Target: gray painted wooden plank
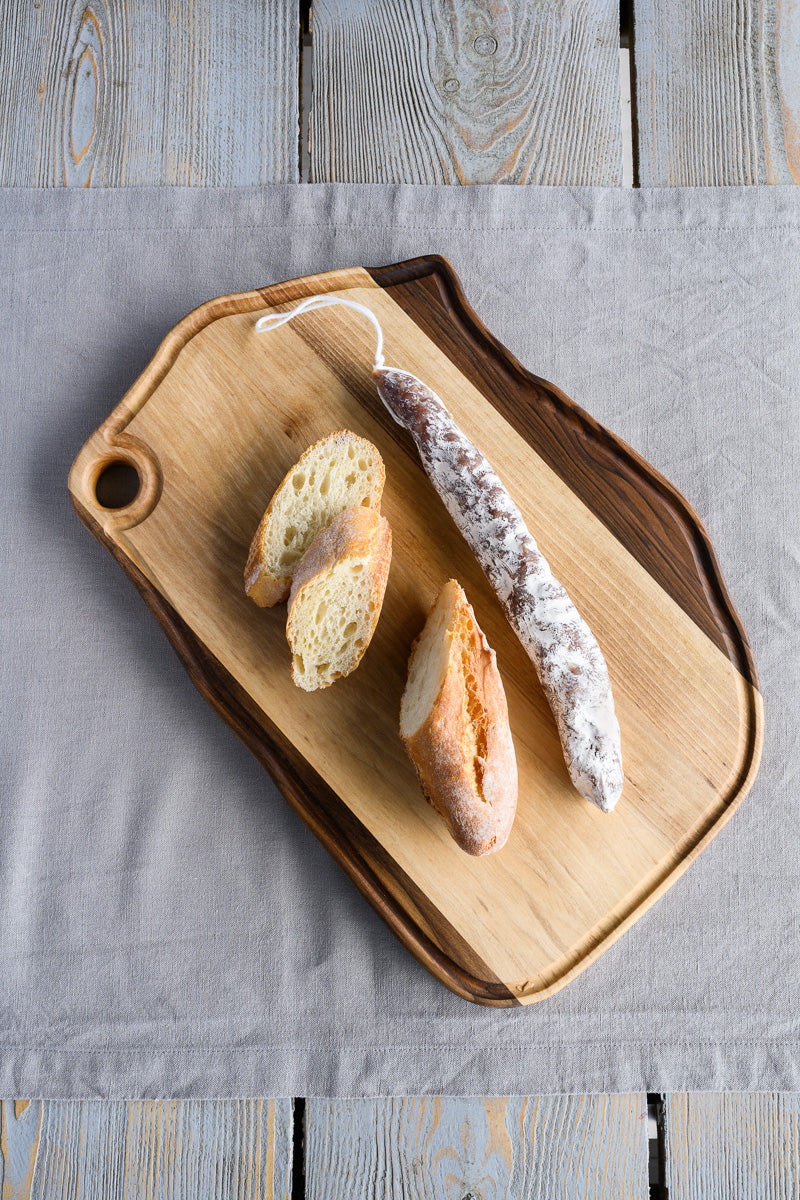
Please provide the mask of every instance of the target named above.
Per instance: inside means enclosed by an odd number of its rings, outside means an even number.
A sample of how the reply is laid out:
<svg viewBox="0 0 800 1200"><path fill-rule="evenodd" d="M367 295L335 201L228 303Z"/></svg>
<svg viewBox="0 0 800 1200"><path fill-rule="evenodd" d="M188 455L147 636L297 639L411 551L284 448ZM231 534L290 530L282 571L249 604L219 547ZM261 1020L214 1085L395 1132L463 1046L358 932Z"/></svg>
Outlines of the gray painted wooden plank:
<svg viewBox="0 0 800 1200"><path fill-rule="evenodd" d="M645 1094L601 1096L474 1098L432 1097L344 1100L309 1099L306 1110L306 1198L310 1200L440 1200L444 1197L485 1200L508 1196L518 1200L551 1200L556 1197L586 1200L648 1200L647 1100Z"/></svg>
<svg viewBox="0 0 800 1200"><path fill-rule="evenodd" d="M3 1200L29 1200L34 1167L41 1126L41 1105L34 1105L24 1100L2 1100L0 1104L0 1179Z"/></svg>
<svg viewBox="0 0 800 1200"><path fill-rule="evenodd" d="M615 0L458 0L435 0L422 6L414 0L315 0L313 7L313 85L310 122L312 177L313 181L453 183L493 182L622 185L621 106L619 84L619 7Z"/></svg>
<svg viewBox="0 0 800 1200"><path fill-rule="evenodd" d="M639 178L640 186L705 186L800 182L800 7L795 0L633 0Z"/></svg>
<svg viewBox="0 0 800 1200"><path fill-rule="evenodd" d="M665 1119L666 1182L671 1200L796 1200L800 1193L800 1095L756 1093L691 1093L666 1096Z"/></svg>
<svg viewBox="0 0 800 1200"><path fill-rule="evenodd" d="M199 1196L220 1200L289 1200L291 1193L292 1135L292 1101L287 1098L189 1101L32 1101L21 1111L25 1102L2 1101L2 1200L144 1200L151 1197L169 1197L173 1200L196 1200Z"/></svg>
<svg viewBox="0 0 800 1200"><path fill-rule="evenodd" d="M118 186L135 184L240 185L298 181L299 65L299 5L293 0L253 3L249 0L57 0L20 4L15 0L0 0L0 50L5 68L0 79L0 184L23 186Z"/></svg>

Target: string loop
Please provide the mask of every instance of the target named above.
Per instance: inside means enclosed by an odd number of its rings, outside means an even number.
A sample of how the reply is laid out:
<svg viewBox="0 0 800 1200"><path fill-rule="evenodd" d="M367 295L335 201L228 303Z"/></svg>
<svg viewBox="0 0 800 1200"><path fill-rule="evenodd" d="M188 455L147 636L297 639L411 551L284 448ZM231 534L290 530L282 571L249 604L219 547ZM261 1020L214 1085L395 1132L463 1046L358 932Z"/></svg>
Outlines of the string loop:
<svg viewBox="0 0 800 1200"><path fill-rule="evenodd" d="M371 321L376 333L376 347L373 367L378 370L384 366L383 349L383 332L377 317L367 306L355 301L333 296L315 296L307 298L287 312L263 316L255 323L255 331L260 332L270 331L306 312L333 305L342 305L360 313Z"/></svg>

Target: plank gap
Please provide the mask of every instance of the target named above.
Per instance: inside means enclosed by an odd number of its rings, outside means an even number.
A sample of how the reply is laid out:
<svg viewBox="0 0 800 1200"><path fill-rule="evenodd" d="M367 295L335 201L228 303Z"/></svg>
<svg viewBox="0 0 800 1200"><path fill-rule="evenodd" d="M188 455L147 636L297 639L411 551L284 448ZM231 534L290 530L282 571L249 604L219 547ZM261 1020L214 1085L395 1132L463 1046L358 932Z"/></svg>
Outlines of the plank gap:
<svg viewBox="0 0 800 1200"><path fill-rule="evenodd" d="M627 65L628 71L627 90L629 113L631 148L631 187L640 188L639 139L637 89L636 72L637 68L635 26L635 17L632 0L621 0L621 47L627 51Z"/></svg>
<svg viewBox="0 0 800 1200"><path fill-rule="evenodd" d="M305 1182L305 1124L306 1102L304 1097L295 1097L292 1102L292 1147L291 1200L305 1200L306 1193Z"/></svg>
<svg viewBox="0 0 800 1200"><path fill-rule="evenodd" d="M649 1153L649 1190L650 1200L668 1200L668 1191L666 1180L665 1112L665 1095L654 1093L647 1093Z"/></svg>
<svg viewBox="0 0 800 1200"><path fill-rule="evenodd" d="M307 183L311 181L311 167L309 134L311 101L313 82L312 9L312 0L299 0L299 51L298 74L298 182Z"/></svg>
<svg viewBox="0 0 800 1200"><path fill-rule="evenodd" d="M620 46L623 48L628 48L630 43L630 35L632 20L632 0L620 0Z"/></svg>

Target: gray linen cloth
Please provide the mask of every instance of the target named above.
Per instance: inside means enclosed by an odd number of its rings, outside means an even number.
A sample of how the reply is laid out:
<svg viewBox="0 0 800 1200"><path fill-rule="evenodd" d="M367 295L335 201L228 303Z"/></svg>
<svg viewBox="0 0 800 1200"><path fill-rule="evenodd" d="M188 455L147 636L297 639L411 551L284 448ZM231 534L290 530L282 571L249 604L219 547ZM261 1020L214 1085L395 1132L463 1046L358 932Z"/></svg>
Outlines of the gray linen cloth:
<svg viewBox="0 0 800 1200"><path fill-rule="evenodd" d="M2 351L2 787L0 837L0 1086L5 1095L142 1097L256 1094L519 1093L697 1089L800 1090L798 904L800 872L798 486L800 371L800 188L633 192L582 189L295 186L237 190L0 191ZM450 993L418 966L304 827L245 748L202 701L129 581L72 514L65 483L73 455L141 372L170 326L206 298L340 266L379 265L434 251L450 258L477 313L529 368L549 379L639 450L683 491L706 523L753 645L766 699L766 746L760 777L739 812L687 874L597 963L550 1000L519 1010L484 1010Z"/></svg>

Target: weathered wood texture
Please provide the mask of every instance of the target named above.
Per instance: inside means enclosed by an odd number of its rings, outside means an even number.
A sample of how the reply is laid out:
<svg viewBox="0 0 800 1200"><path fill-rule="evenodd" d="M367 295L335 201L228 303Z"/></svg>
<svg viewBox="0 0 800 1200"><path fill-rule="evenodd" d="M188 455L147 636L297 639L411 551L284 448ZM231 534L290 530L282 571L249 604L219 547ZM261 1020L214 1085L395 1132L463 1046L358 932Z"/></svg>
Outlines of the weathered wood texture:
<svg viewBox="0 0 800 1200"><path fill-rule="evenodd" d="M648 1193L647 1098L641 1094L526 1098L408 1098L345 1100L309 1099L306 1112L306 1200L392 1200L400 1196L423 1200L492 1200L549 1200L556 1197L592 1200L646 1200Z"/></svg>
<svg viewBox="0 0 800 1200"><path fill-rule="evenodd" d="M800 182L800 4L795 0L634 0L634 52L638 138L638 181L641 186L706 186Z"/></svg>
<svg viewBox="0 0 800 1200"><path fill-rule="evenodd" d="M9 1200L142 1200L157 1197L173 1197L178 1200L212 1197L216 1200L289 1200L291 1193L292 1133L292 1100L244 1099L207 1101L11 1101L2 1101L2 1199Z"/></svg>
<svg viewBox="0 0 800 1200"><path fill-rule="evenodd" d="M298 109L299 11L296 2L255 4L245 0L117 0L0 0L0 44L4 66L0 82L0 184L21 186L242 185L298 180Z"/></svg>
<svg viewBox="0 0 800 1200"><path fill-rule="evenodd" d="M614 0L579 0L566 6L559 0L440 0L421 6L413 0L316 0L312 9L314 70L310 131L313 181L452 183L622 184L622 151L618 53L619 9Z"/></svg>
<svg viewBox="0 0 800 1200"><path fill-rule="evenodd" d="M670 1095L665 1098L666 1182L671 1200L796 1200L800 1193L800 1094L734 1093L691 1093Z"/></svg>

